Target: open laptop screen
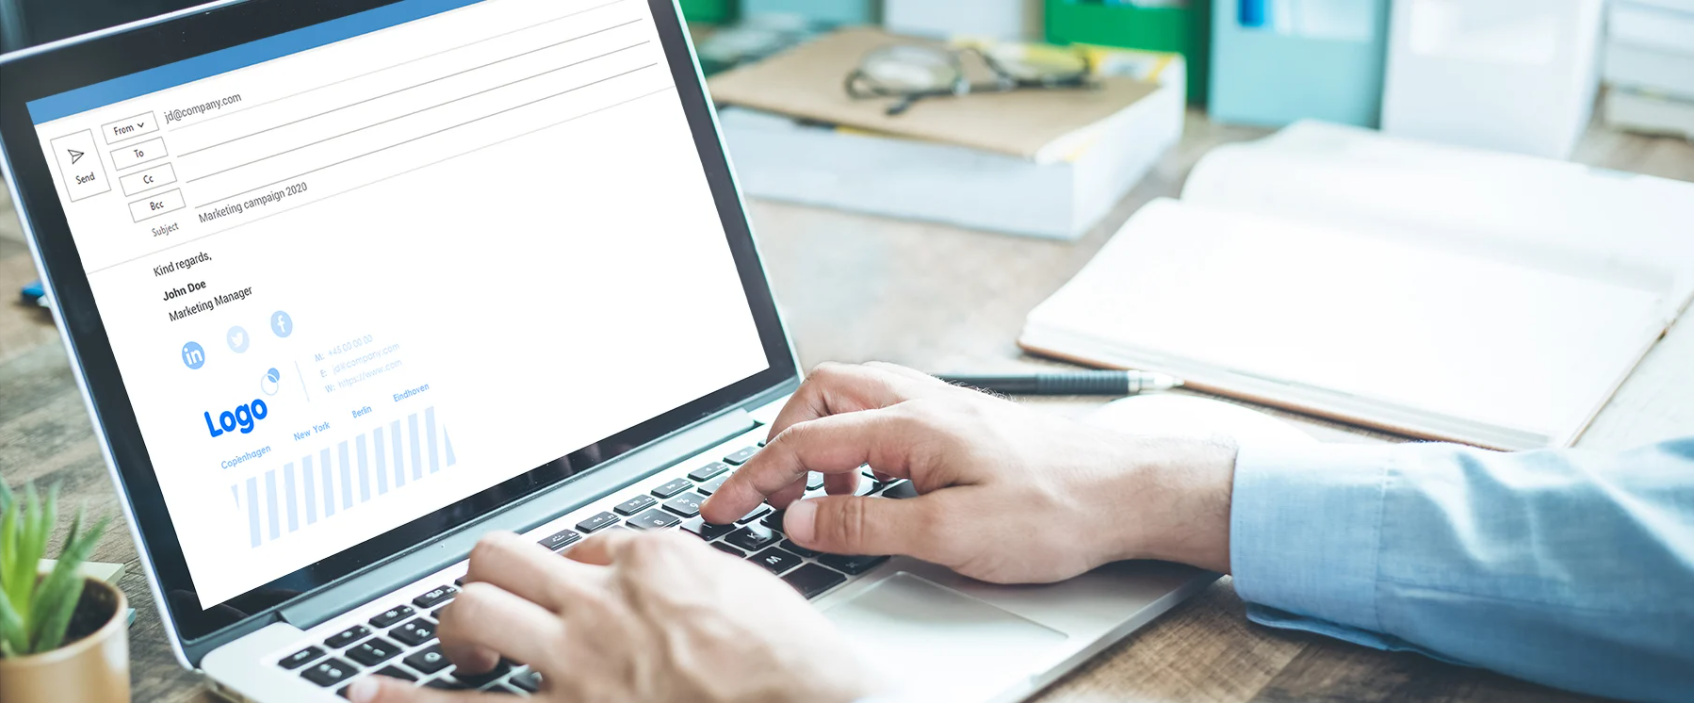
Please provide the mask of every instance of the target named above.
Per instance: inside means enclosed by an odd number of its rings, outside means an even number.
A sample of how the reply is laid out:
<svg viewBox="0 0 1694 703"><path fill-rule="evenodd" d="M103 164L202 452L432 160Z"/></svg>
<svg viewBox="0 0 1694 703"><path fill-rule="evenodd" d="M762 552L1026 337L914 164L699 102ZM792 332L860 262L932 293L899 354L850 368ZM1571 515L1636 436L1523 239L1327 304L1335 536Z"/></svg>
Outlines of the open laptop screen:
<svg viewBox="0 0 1694 703"><path fill-rule="evenodd" d="M769 357L653 12L640 0L407 0L28 102L28 110L201 608L214 606L772 368Z"/></svg>

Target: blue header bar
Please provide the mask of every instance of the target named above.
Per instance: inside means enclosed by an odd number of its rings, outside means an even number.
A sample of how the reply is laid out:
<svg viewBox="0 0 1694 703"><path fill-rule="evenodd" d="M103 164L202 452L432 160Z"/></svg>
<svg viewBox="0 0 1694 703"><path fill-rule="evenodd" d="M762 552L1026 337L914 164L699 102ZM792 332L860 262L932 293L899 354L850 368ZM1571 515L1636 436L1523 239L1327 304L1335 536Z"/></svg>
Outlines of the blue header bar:
<svg viewBox="0 0 1694 703"><path fill-rule="evenodd" d="M393 4L113 79L32 101L27 106L33 122L39 124L297 53L474 4L483 0L403 0Z"/></svg>

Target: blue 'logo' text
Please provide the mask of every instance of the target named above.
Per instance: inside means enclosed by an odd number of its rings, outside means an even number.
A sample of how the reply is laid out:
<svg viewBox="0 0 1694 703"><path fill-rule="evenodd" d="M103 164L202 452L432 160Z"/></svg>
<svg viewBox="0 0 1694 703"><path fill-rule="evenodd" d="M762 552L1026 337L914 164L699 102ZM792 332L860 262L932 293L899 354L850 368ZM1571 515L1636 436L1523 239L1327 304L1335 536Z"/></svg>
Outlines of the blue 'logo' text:
<svg viewBox="0 0 1694 703"><path fill-rule="evenodd" d="M210 412L203 413L205 422L211 436L215 438L229 432L234 432L239 428L240 434L247 434L252 432L257 421L265 419L268 414L268 408L262 400L256 399L250 403L239 406L233 410L222 412L215 421Z"/></svg>

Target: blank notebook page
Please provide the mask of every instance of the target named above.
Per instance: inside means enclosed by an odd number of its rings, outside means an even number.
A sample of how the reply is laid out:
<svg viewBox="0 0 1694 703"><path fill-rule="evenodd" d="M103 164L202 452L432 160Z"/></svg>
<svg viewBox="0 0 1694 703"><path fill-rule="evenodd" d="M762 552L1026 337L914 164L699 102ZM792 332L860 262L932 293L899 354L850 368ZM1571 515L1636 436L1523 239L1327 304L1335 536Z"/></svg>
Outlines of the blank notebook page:
<svg viewBox="0 0 1694 703"><path fill-rule="evenodd" d="M1236 215L1161 199L1141 210L1076 279L1031 314L1030 327L1089 338L1121 357L1168 358L1283 381L1290 381L1459 418L1558 436L1580 427L1620 382L1663 328L1654 315L1659 294L1618 284L1538 270L1355 231L1342 231Z"/></svg>

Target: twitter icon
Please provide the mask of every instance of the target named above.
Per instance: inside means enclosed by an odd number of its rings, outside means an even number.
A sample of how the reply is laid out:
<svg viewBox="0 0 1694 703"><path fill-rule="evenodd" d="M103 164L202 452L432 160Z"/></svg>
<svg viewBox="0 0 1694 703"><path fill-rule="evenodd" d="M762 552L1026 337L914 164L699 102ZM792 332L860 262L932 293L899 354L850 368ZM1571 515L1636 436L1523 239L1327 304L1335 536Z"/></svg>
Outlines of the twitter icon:
<svg viewBox="0 0 1694 703"><path fill-rule="evenodd" d="M226 338L228 345L232 352L238 353L243 353L249 348L250 340L248 333L241 326L234 326L228 331Z"/></svg>

